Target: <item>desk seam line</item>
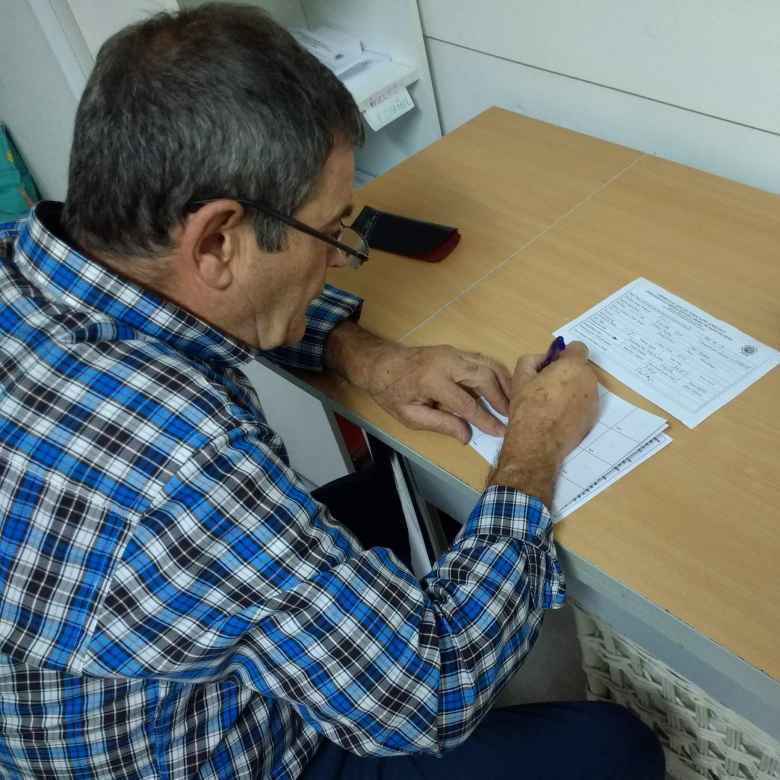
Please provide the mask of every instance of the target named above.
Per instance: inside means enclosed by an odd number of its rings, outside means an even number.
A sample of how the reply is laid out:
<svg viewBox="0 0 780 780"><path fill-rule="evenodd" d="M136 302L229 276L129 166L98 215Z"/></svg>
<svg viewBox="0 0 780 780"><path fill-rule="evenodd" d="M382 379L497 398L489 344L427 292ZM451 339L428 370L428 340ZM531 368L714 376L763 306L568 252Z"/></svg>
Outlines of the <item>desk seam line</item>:
<svg viewBox="0 0 780 780"><path fill-rule="evenodd" d="M639 161L648 157L647 153L640 153L637 157L607 180L603 185L592 192L551 223L538 234L530 239L507 257L468 286L453 298L408 331L398 339L402 343L411 335L434 319L452 305L457 302L491 276L500 270L512 260L556 227L581 207L602 192L626 172L636 165Z"/></svg>

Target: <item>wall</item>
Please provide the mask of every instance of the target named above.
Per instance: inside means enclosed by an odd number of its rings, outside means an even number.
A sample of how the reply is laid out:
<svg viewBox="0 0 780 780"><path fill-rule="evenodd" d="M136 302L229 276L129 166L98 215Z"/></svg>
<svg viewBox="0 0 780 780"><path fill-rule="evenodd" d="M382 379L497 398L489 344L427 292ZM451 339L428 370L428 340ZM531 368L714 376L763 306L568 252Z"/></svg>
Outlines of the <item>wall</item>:
<svg viewBox="0 0 780 780"><path fill-rule="evenodd" d="M107 37L126 24L162 9L176 10L176 0L103 0L99 3L89 0L15 0L4 9L0 29L0 119L6 123L44 198L64 200L67 186L67 169L76 107L98 49Z"/></svg>
<svg viewBox="0 0 780 780"><path fill-rule="evenodd" d="M176 0L99 0L67 0L92 55L96 56L101 45L110 35L129 24L133 23L161 11L177 11L179 6Z"/></svg>
<svg viewBox="0 0 780 780"><path fill-rule="evenodd" d="M269 12L276 21L287 27L306 26L306 20L300 0L239 0L242 4L259 7ZM179 0L179 5L183 8L193 8L204 4L210 0Z"/></svg>
<svg viewBox="0 0 780 780"><path fill-rule="evenodd" d="M14 2L4 9L0 26L0 120L6 123L44 198L63 199L66 189L68 159L76 106L85 78L80 62L60 32L57 48L50 45L49 38L60 30L60 22L50 7L43 3Z"/></svg>
<svg viewBox="0 0 780 780"><path fill-rule="evenodd" d="M780 191L780 7L774 0L753 0L749 4L730 0L655 0L651 3L627 3L620 0L547 0L543 3L526 0L420 0L421 17L444 132L451 130L492 104L665 157L775 192Z"/></svg>

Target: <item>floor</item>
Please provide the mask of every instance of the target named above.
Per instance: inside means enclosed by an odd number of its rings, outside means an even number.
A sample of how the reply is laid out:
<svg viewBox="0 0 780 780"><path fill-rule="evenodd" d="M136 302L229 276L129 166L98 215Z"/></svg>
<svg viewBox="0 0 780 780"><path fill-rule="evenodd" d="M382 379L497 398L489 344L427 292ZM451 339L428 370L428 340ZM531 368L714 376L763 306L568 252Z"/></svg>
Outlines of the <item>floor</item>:
<svg viewBox="0 0 780 780"><path fill-rule="evenodd" d="M497 706L537 702L570 700L584 700L586 685L576 633L573 613L571 607L565 606L559 610L548 610L545 614L543 626L538 639L523 665L498 699Z"/></svg>

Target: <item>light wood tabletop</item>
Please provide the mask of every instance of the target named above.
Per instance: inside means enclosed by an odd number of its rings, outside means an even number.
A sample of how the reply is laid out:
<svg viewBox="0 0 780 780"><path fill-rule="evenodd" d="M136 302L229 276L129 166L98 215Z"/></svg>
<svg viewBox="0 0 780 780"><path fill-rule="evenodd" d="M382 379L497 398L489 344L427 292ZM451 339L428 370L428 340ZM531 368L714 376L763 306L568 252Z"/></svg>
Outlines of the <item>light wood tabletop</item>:
<svg viewBox="0 0 780 780"><path fill-rule="evenodd" d="M491 354L511 366L521 353L545 351L553 331L635 278L644 277L775 348L780 348L780 198L743 185L493 108L358 192L358 203L458 226L464 237L457 251L438 265L378 254L357 275L333 274L331 282L366 296L364 326L412 345L446 343ZM622 397L669 420L673 443L575 512L555 528L559 543L775 680L780 680L780 437L780 370L772 371L692 431L603 371L601 382ZM438 435L407 430L365 396L332 376L312 380L321 392L477 491L484 485L489 466L471 449Z"/></svg>
<svg viewBox="0 0 780 780"><path fill-rule="evenodd" d="M342 271L332 272L329 281L366 299L361 322L367 328L386 338L401 338L528 243L639 158L640 153L498 110L483 115L446 136L445 143L433 144L356 192L355 215L366 204L395 213L460 228L462 242L443 267L375 251L357 275Z"/></svg>

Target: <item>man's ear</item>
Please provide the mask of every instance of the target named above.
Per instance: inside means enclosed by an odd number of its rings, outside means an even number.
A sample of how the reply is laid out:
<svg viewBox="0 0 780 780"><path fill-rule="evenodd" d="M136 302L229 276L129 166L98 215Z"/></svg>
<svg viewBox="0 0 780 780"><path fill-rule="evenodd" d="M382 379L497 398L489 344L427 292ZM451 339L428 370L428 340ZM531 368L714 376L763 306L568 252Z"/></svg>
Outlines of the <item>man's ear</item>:
<svg viewBox="0 0 780 780"><path fill-rule="evenodd" d="M234 279L240 248L240 236L237 229L244 217L245 211L239 202L227 198L209 202L203 205L195 212L185 217L179 243L181 258L188 267L190 273L195 273L206 286L216 289L226 289Z"/></svg>

